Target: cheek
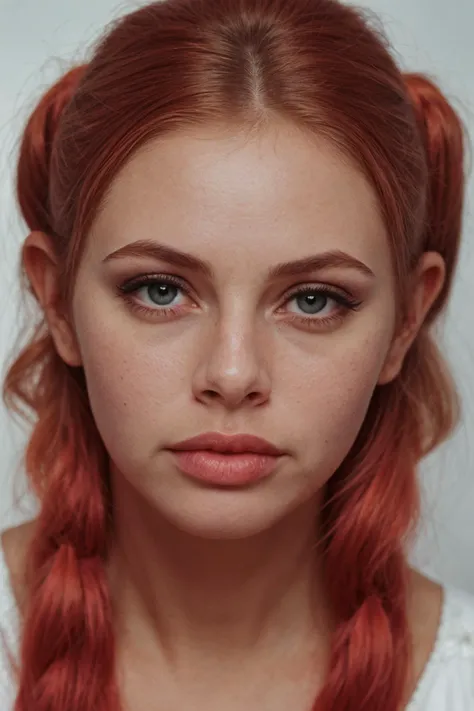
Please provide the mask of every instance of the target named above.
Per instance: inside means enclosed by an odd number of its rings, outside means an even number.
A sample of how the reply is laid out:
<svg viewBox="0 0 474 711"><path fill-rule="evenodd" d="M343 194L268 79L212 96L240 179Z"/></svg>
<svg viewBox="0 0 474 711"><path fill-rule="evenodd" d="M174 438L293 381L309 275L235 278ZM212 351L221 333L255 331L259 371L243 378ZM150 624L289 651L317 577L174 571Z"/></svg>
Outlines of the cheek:
<svg viewBox="0 0 474 711"><path fill-rule="evenodd" d="M292 431L291 438L304 458L304 468L318 473L319 479L327 479L339 467L351 448L363 423L388 350L390 337L389 333L379 333L360 338L347 338L337 344L334 340L331 348L312 359L311 367L303 371L303 375L296 380L295 376L285 398L292 403L287 415ZM287 381L289 386L292 380L288 376Z"/></svg>
<svg viewBox="0 0 474 711"><path fill-rule="evenodd" d="M120 450L129 452L132 458L147 457L150 451L156 447L173 402L183 388L183 378L187 365L184 359L182 343L167 343L165 348L156 338L151 342L149 335L144 337L145 331L124 327L124 315L110 312L103 316L96 310L88 312L85 308L78 311L75 321L91 408L99 431L108 450L114 453L120 441Z"/></svg>

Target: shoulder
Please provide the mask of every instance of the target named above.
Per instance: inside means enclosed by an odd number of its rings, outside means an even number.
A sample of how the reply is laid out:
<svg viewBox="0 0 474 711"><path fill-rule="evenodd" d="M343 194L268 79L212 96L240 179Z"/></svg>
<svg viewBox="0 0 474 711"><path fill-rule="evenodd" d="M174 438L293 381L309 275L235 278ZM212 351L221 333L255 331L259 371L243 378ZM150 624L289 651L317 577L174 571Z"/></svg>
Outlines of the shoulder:
<svg viewBox="0 0 474 711"><path fill-rule="evenodd" d="M418 643L423 653L418 658L418 665L426 654L431 641L431 647L406 711L472 711L474 707L474 596L450 586L443 587L423 577L414 579L412 614L415 618L412 626L415 631L414 637L415 657Z"/></svg>
<svg viewBox="0 0 474 711"><path fill-rule="evenodd" d="M21 608L26 593L25 584L26 554L31 540L34 534L36 522L33 520L8 529L2 532L0 536L0 550L2 554L4 567L4 577L7 576L10 589L13 594L17 606Z"/></svg>
<svg viewBox="0 0 474 711"><path fill-rule="evenodd" d="M27 547L33 530L33 524L26 524L4 531L0 537L0 709L11 709L15 688L13 678L15 661L18 657L19 646L20 615L19 611L24 594L24 565Z"/></svg>

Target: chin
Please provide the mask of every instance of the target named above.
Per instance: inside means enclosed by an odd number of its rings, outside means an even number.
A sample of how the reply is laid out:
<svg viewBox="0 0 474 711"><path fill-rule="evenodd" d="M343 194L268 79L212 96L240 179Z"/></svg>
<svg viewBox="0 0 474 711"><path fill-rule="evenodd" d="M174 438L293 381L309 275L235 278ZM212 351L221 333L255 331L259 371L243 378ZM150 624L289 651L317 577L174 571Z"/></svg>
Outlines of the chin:
<svg viewBox="0 0 474 711"><path fill-rule="evenodd" d="M180 530L194 536L208 539L231 540L249 538L272 528L287 517L294 507L290 504L272 502L255 490L209 489L198 491L198 495L190 495L181 500L178 508L175 501L154 501L154 507L157 511L157 515L165 518L168 523Z"/></svg>

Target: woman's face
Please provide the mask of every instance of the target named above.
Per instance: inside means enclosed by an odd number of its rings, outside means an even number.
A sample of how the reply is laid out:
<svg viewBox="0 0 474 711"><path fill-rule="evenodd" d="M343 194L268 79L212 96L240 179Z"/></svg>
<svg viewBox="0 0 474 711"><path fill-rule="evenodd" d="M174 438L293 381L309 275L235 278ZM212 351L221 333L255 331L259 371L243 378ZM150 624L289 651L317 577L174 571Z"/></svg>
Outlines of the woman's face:
<svg viewBox="0 0 474 711"><path fill-rule="evenodd" d="M144 502L183 530L209 537L242 537L266 529L304 503L314 499L348 453L361 426L376 384L382 379L393 336L395 317L394 285L389 246L373 192L359 172L322 141L317 142L288 124L277 123L249 136L214 127L170 135L152 143L135 155L116 178L90 233L78 273L73 302L73 317L78 354L85 370L92 411L110 457L115 477L123 478ZM204 486L181 472L168 448L179 441L209 431L229 434L248 433L265 438L285 452L273 474L253 486L236 487ZM288 266L308 259L306 268Z"/></svg>

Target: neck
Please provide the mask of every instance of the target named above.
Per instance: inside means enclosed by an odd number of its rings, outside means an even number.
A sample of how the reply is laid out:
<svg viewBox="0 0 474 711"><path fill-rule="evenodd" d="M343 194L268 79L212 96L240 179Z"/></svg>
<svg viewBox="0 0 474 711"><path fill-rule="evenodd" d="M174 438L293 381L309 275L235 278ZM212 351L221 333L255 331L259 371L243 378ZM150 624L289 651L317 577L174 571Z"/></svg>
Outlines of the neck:
<svg viewBox="0 0 474 711"><path fill-rule="evenodd" d="M109 562L110 579L119 632L129 647L132 636L142 648L158 648L173 668L190 664L185 658L194 649L199 657L205 655L221 659L232 654L233 664L239 659L256 658L270 650L276 654L299 645L314 646L315 640L327 639L329 631L329 615L323 591L317 545L317 516L320 501L310 500L271 528L245 538L228 540L200 538L177 528L148 505L120 474L114 477L114 543Z"/></svg>

